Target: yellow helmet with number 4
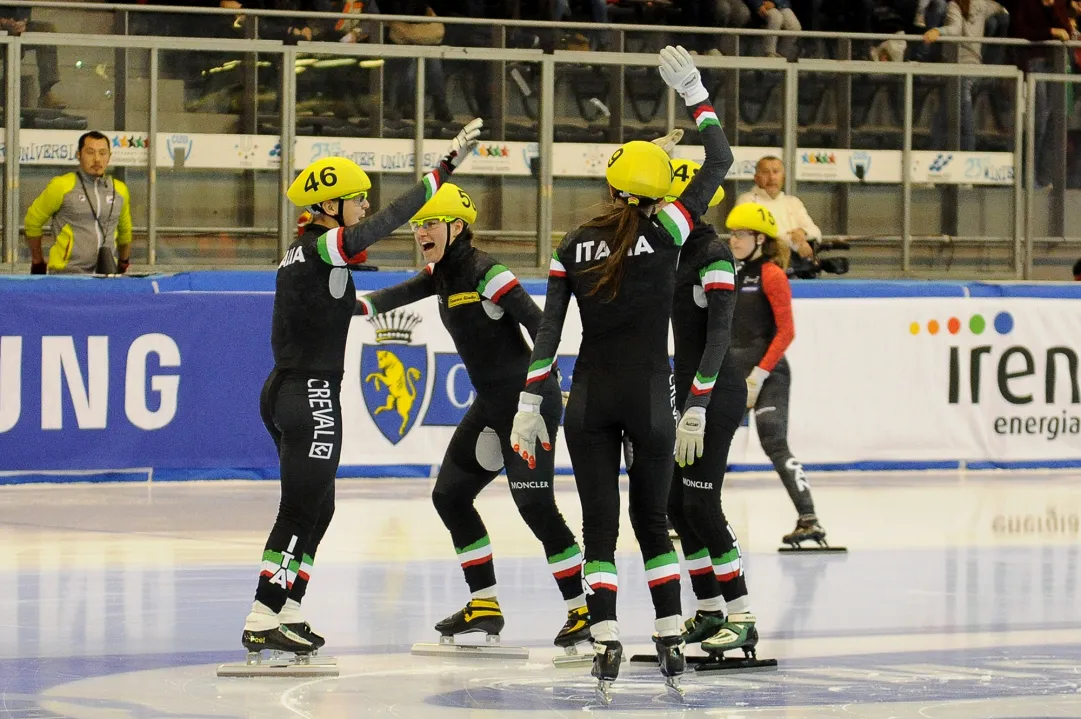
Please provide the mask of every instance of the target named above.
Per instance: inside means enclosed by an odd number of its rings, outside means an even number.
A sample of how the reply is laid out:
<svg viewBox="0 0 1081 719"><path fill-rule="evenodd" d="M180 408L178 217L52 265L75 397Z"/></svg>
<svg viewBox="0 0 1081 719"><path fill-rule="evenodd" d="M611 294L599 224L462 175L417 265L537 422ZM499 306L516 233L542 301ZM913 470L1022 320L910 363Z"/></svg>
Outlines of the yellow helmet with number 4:
<svg viewBox="0 0 1081 719"><path fill-rule="evenodd" d="M773 214L769 209L758 203L745 203L736 206L729 214L726 220L726 225L729 230L748 230L763 234L775 240L778 236L778 227Z"/></svg>
<svg viewBox="0 0 1081 719"><path fill-rule="evenodd" d="M293 182L287 192L287 196L293 204L302 207L317 205L327 200L344 199L351 199L367 192L371 187L371 182L367 174L352 160L342 157L328 157L316 161L307 166Z"/></svg>
<svg viewBox="0 0 1081 719"><path fill-rule="evenodd" d="M701 167L700 163L687 159L672 159L670 163L673 176L672 183L665 200L671 202L679 198ZM723 186L719 186L709 203L709 207L715 207L725 198Z"/></svg>
<svg viewBox="0 0 1081 719"><path fill-rule="evenodd" d="M672 170L669 157L664 150L651 142L641 141L631 141L618 148L610 157L605 174L608 184L615 189L629 195L654 199L661 199L667 194L672 183Z"/></svg>
<svg viewBox="0 0 1081 719"><path fill-rule="evenodd" d="M469 195L454 183L444 183L437 191L434 196L425 203L410 220L410 223L419 223L433 219L440 219L448 222L459 219L470 225L476 221L477 215L477 207Z"/></svg>

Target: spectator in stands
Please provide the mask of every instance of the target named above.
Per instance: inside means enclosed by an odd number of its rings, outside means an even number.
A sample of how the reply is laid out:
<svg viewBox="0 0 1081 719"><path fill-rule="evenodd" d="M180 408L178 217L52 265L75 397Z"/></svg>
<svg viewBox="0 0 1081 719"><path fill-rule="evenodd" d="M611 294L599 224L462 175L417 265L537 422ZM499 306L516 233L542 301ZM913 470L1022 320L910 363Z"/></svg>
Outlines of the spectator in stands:
<svg viewBox="0 0 1081 719"><path fill-rule="evenodd" d="M1067 8L1067 0L1011 0L1005 4L1011 16L1010 36L1037 42L1044 42L1052 40L1066 41L1070 40L1070 26ZM1047 94L1048 83L1036 83L1036 110L1035 117L1036 131L1035 144L1037 185L1046 186L1050 184L1050 174L1053 161L1053 146L1047 139L1051 112ZM1051 48L1035 45L1018 49L1017 59L1019 68L1026 72L1052 72Z"/></svg>
<svg viewBox="0 0 1081 719"><path fill-rule="evenodd" d="M38 108L62 110L66 107L51 90L60 80L56 46L41 45L30 48L35 52L38 74L39 95L37 103ZM52 22L36 21L31 19L32 8L0 5L0 30L4 30L11 35L21 35L24 31L37 32L57 32L57 28Z"/></svg>
<svg viewBox="0 0 1081 719"><path fill-rule="evenodd" d="M751 202L763 205L773 213L778 225L778 237L787 242L789 246L803 258L809 258L814 254L809 241L821 241L822 232L810 217L803 203L796 197L786 195L782 190L785 179L785 170L782 160L775 156L764 156L758 161L754 178L755 187L738 198L736 205Z"/></svg>
<svg viewBox="0 0 1081 719"><path fill-rule="evenodd" d="M766 27L771 30L798 31L802 29L799 20L791 8L791 0L746 0L747 4L755 15L763 21ZM778 38L774 36L766 36L764 43L765 55L771 57L785 57L793 60L795 45L795 38L786 36L781 44L782 51L778 54Z"/></svg>
<svg viewBox="0 0 1081 719"><path fill-rule="evenodd" d="M78 169L52 179L44 190L31 204L25 216L26 235L32 258L31 274L92 273L105 274L124 273L129 266L132 231L129 193L125 183L105 175L111 156L110 141L103 133L92 131L82 135L78 142ZM42 247L43 226L50 222L54 241L46 263ZM112 249L114 242L118 255L114 257Z"/></svg>
<svg viewBox="0 0 1081 719"><path fill-rule="evenodd" d="M976 38L991 37L1006 37L1010 17L1002 5L992 0L951 0L947 8L946 21L942 27L929 29L923 34L924 43L931 44L937 41L940 36ZM975 122L973 110L973 95L981 80L973 77L964 77L960 79L961 150L972 151L975 147ZM960 43L957 52L957 62L963 64L982 64L983 43L978 42ZM935 141L934 148L945 149L945 105L936 122Z"/></svg>
<svg viewBox="0 0 1081 719"><path fill-rule="evenodd" d="M417 62L411 59L387 61L386 68L389 75L387 83L387 117L395 119L412 117L415 102L416 74ZM413 23L409 22L391 22L389 26L388 36L391 43L403 45L442 45L445 33L445 24L430 22ZM425 61L425 85L426 95L431 95L435 117L440 122L452 122L453 118L447 103L445 75L441 59L430 59ZM394 14L435 17L435 13L425 0L405 0L394 7Z"/></svg>
<svg viewBox="0 0 1081 719"><path fill-rule="evenodd" d="M717 13L717 21L719 26L733 28L743 28L750 24L751 16L751 10L743 0L715 0L715 5Z"/></svg>

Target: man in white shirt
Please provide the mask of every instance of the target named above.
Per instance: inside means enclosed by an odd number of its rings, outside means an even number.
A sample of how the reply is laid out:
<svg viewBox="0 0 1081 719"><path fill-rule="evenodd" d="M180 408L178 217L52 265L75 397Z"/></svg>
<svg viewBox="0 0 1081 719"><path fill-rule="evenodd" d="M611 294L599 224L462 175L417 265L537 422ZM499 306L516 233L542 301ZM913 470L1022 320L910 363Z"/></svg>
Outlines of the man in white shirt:
<svg viewBox="0 0 1081 719"><path fill-rule="evenodd" d="M814 254L809 241L821 241L822 232L810 217L803 203L796 197L786 195L782 189L785 178L785 172L782 160L774 156L764 156L758 161L754 178L755 187L738 198L736 205L752 202L761 204L772 212L778 224L779 234L800 257L809 258Z"/></svg>

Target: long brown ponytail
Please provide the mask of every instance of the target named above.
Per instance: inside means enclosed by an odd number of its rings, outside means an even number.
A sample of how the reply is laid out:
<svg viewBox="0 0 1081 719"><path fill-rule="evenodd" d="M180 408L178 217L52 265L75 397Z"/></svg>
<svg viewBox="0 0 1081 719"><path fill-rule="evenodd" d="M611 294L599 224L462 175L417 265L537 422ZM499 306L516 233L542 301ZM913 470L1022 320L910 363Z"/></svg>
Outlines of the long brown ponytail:
<svg viewBox="0 0 1081 719"><path fill-rule="evenodd" d="M790 262L791 250L787 242L781 239L773 238L767 236L762 246L762 253L766 260L772 262L777 265L782 269L787 269Z"/></svg>
<svg viewBox="0 0 1081 719"><path fill-rule="evenodd" d="M583 227L592 227L612 230L610 255L598 264L585 269L583 273L599 273L599 279L587 294L591 296L603 293L604 301L610 301L618 294L622 281L624 266L628 253L633 247L638 234L638 225L643 216L642 209L648 211L656 201L643 198L634 204L617 201L607 213L583 223Z"/></svg>

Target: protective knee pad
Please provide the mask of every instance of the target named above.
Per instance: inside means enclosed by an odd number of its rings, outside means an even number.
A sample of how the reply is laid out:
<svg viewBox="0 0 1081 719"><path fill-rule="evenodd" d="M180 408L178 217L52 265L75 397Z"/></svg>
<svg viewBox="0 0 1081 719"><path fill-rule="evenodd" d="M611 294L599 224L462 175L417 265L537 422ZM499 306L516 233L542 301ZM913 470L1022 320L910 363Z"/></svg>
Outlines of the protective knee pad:
<svg viewBox="0 0 1081 719"><path fill-rule="evenodd" d="M472 506L477 493L467 488L474 484L474 476L457 466L453 461L448 460L441 466L438 479L432 494L432 502L437 512L445 521L456 513Z"/></svg>
<svg viewBox="0 0 1081 719"><path fill-rule="evenodd" d="M776 455L790 455L787 442L787 425L774 410L763 414L756 413L755 418L756 427L763 450L774 461Z"/></svg>
<svg viewBox="0 0 1081 719"><path fill-rule="evenodd" d="M499 437L495 430L489 427L485 427L482 432L478 435L475 448L475 457L477 462L483 469L494 472L501 470L504 465L501 442Z"/></svg>

